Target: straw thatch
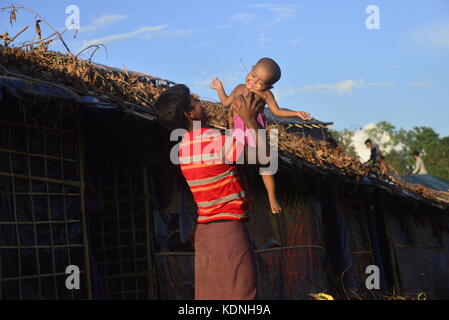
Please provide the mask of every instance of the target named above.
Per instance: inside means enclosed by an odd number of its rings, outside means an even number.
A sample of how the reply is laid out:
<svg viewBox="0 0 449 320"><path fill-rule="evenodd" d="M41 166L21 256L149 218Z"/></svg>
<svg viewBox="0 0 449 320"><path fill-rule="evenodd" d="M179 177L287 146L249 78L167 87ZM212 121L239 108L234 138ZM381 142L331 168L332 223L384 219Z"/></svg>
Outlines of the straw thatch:
<svg viewBox="0 0 449 320"><path fill-rule="evenodd" d="M42 81L63 85L80 94L93 96L101 100L114 103L124 109L130 104L138 105L150 108L157 98L167 88L158 86L153 82L148 80L148 76L144 77L136 73L114 71L75 57L71 55L62 55L58 53L39 50L27 50L0 46L0 75L38 79ZM315 165L323 169L336 171L340 174L351 176L360 179L370 174L368 170L356 158L352 156L342 147L335 147L324 141L315 141L310 138L303 138L287 133L285 127L279 124L270 124L267 129L277 129L279 133L279 150L290 156ZM369 176L379 183L385 184L385 181L392 181L399 188L411 191L431 201L449 204L449 196L443 192L438 192L423 186L406 184L393 177L383 173L380 178ZM204 105L210 118L211 125L222 129L226 127L226 115L224 109L220 104L204 101Z"/></svg>

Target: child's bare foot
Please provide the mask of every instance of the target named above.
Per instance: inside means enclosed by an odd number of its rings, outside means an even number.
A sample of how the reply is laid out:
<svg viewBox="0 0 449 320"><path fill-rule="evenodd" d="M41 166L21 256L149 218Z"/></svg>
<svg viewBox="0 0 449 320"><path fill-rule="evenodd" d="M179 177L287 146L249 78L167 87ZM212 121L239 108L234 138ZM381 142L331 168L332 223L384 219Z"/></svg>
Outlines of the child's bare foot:
<svg viewBox="0 0 449 320"><path fill-rule="evenodd" d="M282 210L282 208L275 197L270 197L269 195L269 200L272 213L275 214L279 214Z"/></svg>

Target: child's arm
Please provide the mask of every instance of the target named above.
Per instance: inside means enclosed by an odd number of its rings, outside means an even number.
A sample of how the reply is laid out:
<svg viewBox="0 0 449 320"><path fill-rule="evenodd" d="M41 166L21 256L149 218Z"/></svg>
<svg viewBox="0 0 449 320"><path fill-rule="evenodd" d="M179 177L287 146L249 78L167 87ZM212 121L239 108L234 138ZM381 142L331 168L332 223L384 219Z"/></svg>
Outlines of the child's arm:
<svg viewBox="0 0 449 320"><path fill-rule="evenodd" d="M277 103L274 96L271 91L267 91L265 96L266 102L270 110L273 114L274 115L278 117L298 117L302 119L303 120L309 121L310 120L314 118L308 113L300 111L294 111L283 109L280 108Z"/></svg>
<svg viewBox="0 0 449 320"><path fill-rule="evenodd" d="M212 81L211 85L211 89L213 89L217 91L220 101L223 106L227 108L231 106L233 99L233 94L235 91L235 89L231 95L229 96L228 97L223 87L223 85L221 81L217 78L216 78Z"/></svg>

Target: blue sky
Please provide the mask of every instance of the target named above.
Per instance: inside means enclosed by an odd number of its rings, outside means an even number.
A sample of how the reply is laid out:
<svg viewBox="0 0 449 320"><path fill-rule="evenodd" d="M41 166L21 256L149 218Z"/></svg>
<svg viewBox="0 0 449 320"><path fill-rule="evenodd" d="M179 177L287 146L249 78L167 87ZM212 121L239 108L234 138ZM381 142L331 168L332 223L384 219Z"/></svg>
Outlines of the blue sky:
<svg viewBox="0 0 449 320"><path fill-rule="evenodd" d="M65 12L67 5L77 5L80 10L80 31L74 40L73 33L65 33L69 47L76 53L88 44L103 43L108 47L108 58L102 50L93 57L96 62L146 73L187 85L204 99L217 101L216 93L209 88L210 80L216 76L222 79L228 92L243 81L247 70L261 57L271 57L279 63L282 69L282 77L273 90L281 107L307 111L320 120L334 122L336 129L357 129L369 123L387 120L398 127L431 126L442 136L449 136L449 0L420 1L414 0L363 0L251 1L145 1L131 0L125 1L21 0L13 2L37 11L56 28L64 29L67 16ZM6 30L11 34L28 24L33 25L34 15L19 12L16 26L11 29L4 13L0 16L0 34ZM364 24L369 15L364 11L368 5L376 5L380 11L380 30L368 30ZM32 29L23 35L22 40L33 37ZM42 25L44 36L52 32ZM57 44L52 49L63 51L63 47ZM1 8L11 3L1 0Z"/></svg>

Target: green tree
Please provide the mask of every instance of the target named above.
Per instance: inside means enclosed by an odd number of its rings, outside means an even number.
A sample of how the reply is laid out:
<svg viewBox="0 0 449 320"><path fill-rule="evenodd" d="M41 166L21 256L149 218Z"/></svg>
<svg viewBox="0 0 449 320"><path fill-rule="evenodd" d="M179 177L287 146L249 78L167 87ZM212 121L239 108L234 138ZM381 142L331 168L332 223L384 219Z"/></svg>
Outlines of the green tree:
<svg viewBox="0 0 449 320"><path fill-rule="evenodd" d="M354 135L354 132L350 130L346 129L345 129L340 132L336 130L330 129L329 131L332 137L339 145L343 146L347 149L348 153L352 155L353 156L358 157L358 156L354 147L351 143L352 143L352 139Z"/></svg>
<svg viewBox="0 0 449 320"><path fill-rule="evenodd" d="M432 128L426 127L415 127L411 130L406 130L402 128L397 129L393 124L383 121L376 124L376 127L366 130L366 132L372 139L378 143L389 165L395 168L401 175L410 174L415 166L415 161L410 154L414 151L419 151L429 174L447 179L449 179L449 137L440 138L438 134ZM333 133L335 140L346 147L350 153L355 154L355 149L352 144L352 140L354 132L345 128L343 131Z"/></svg>

